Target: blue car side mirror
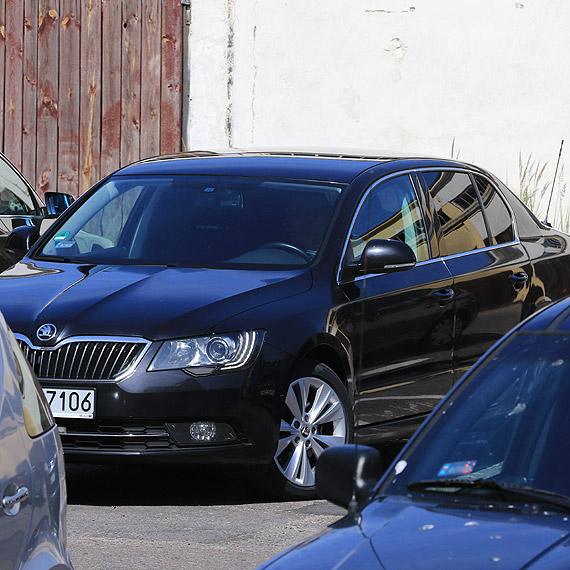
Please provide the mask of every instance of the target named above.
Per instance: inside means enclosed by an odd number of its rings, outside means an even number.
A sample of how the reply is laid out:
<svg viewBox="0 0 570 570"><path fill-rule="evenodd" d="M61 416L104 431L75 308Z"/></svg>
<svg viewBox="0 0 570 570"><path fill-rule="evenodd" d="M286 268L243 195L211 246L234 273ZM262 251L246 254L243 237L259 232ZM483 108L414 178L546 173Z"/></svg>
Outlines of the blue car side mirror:
<svg viewBox="0 0 570 570"><path fill-rule="evenodd" d="M383 472L381 454L374 448L362 445L347 444L328 448L322 453L317 462L315 474L316 489L321 497L339 506L350 509L351 503L356 500L356 507L362 506L370 497Z"/></svg>

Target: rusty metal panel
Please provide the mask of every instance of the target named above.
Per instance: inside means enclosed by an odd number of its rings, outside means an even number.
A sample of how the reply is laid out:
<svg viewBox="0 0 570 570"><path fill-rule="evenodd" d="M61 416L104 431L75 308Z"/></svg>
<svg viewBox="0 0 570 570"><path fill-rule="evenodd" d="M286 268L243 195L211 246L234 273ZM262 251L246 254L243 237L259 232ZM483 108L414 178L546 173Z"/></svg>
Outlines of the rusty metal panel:
<svg viewBox="0 0 570 570"><path fill-rule="evenodd" d="M162 70L161 93L161 154L179 151L181 147L182 87L182 49L183 9L179 0L163 0L162 5L163 16L162 21Z"/></svg>
<svg viewBox="0 0 570 570"><path fill-rule="evenodd" d="M58 73L58 22L59 18L58 3L54 0L39 0L38 41L38 93L39 97L37 123L37 145L36 188L42 192L57 190L58 156Z"/></svg>
<svg viewBox="0 0 570 570"><path fill-rule="evenodd" d="M141 140L140 157L142 158L159 155L160 149L161 76L161 5L156 2L144 2L142 6L142 37L141 66Z"/></svg>
<svg viewBox="0 0 570 570"><path fill-rule="evenodd" d="M60 50L59 83L58 143L58 177L57 191L78 195L79 175L79 117L80 83L79 79L80 69L80 7L79 0L60 0L59 27L59 46Z"/></svg>
<svg viewBox="0 0 570 570"><path fill-rule="evenodd" d="M79 193L83 193L99 180L100 176L101 152L101 115L102 93L101 75L102 55L102 7L100 3L93 0L81 0L81 97L80 101L79 142Z"/></svg>
<svg viewBox="0 0 570 570"><path fill-rule="evenodd" d="M23 2L8 2L6 6L6 38L5 71L5 98L4 123L5 135L5 153L18 169L22 167L22 107L23 103L22 94L23 64L23 29L24 7Z"/></svg>
<svg viewBox="0 0 570 570"><path fill-rule="evenodd" d="M24 36L23 43L24 49L23 58L23 98L22 121L22 171L24 175L31 184L35 184L36 166L37 126L37 55L38 19L37 0L24 0L24 25L23 32Z"/></svg>
<svg viewBox="0 0 570 570"><path fill-rule="evenodd" d="M123 0L122 64L121 115L121 151L120 156L121 166L137 160L140 156L141 68L141 0Z"/></svg>
<svg viewBox="0 0 570 570"><path fill-rule="evenodd" d="M106 0L102 6L102 52L102 76L101 83L102 87L101 134L101 176L106 176L120 167L121 115L121 64L122 4L122 0Z"/></svg>

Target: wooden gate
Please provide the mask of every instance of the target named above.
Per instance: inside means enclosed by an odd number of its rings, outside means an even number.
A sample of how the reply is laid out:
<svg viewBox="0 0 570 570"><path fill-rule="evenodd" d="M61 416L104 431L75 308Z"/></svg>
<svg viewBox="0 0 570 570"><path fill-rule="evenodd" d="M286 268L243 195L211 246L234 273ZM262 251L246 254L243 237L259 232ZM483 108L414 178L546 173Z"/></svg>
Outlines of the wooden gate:
<svg viewBox="0 0 570 570"><path fill-rule="evenodd" d="M180 0L0 0L0 147L38 191L58 191L79 195L99 179L123 165L140 158L177 151L181 149L182 101L183 7Z"/></svg>

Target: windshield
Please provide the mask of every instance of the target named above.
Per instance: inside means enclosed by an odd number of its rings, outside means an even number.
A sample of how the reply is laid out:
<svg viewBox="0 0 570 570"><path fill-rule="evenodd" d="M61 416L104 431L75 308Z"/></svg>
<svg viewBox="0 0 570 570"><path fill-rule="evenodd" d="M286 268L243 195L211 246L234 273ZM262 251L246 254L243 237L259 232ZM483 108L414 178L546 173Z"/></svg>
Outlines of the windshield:
<svg viewBox="0 0 570 570"><path fill-rule="evenodd" d="M210 176L178 176L115 176L94 192L63 224L54 226L45 245L35 254L35 258L98 264L135 264L220 268L253 267L290 267L306 265L316 256L330 222L334 207L344 186L315 182Z"/></svg>
<svg viewBox="0 0 570 570"><path fill-rule="evenodd" d="M437 421L432 421L429 428L397 465L395 471L384 484L380 492L406 494L410 491L446 493L465 493L501 487L535 489L570 497L570 336L557 334L519 334L491 357L460 389L453 399L438 411Z"/></svg>

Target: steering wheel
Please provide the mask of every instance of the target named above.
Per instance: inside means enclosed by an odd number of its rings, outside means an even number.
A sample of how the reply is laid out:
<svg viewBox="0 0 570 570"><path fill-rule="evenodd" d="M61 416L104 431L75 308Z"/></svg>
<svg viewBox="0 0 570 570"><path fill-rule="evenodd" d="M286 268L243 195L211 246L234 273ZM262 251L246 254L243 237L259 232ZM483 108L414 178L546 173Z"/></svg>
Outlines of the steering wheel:
<svg viewBox="0 0 570 570"><path fill-rule="evenodd" d="M257 249L279 249L287 252L296 254L302 258L306 261L310 261L312 258L312 256L298 247L288 243L282 242L273 242L262 245Z"/></svg>

